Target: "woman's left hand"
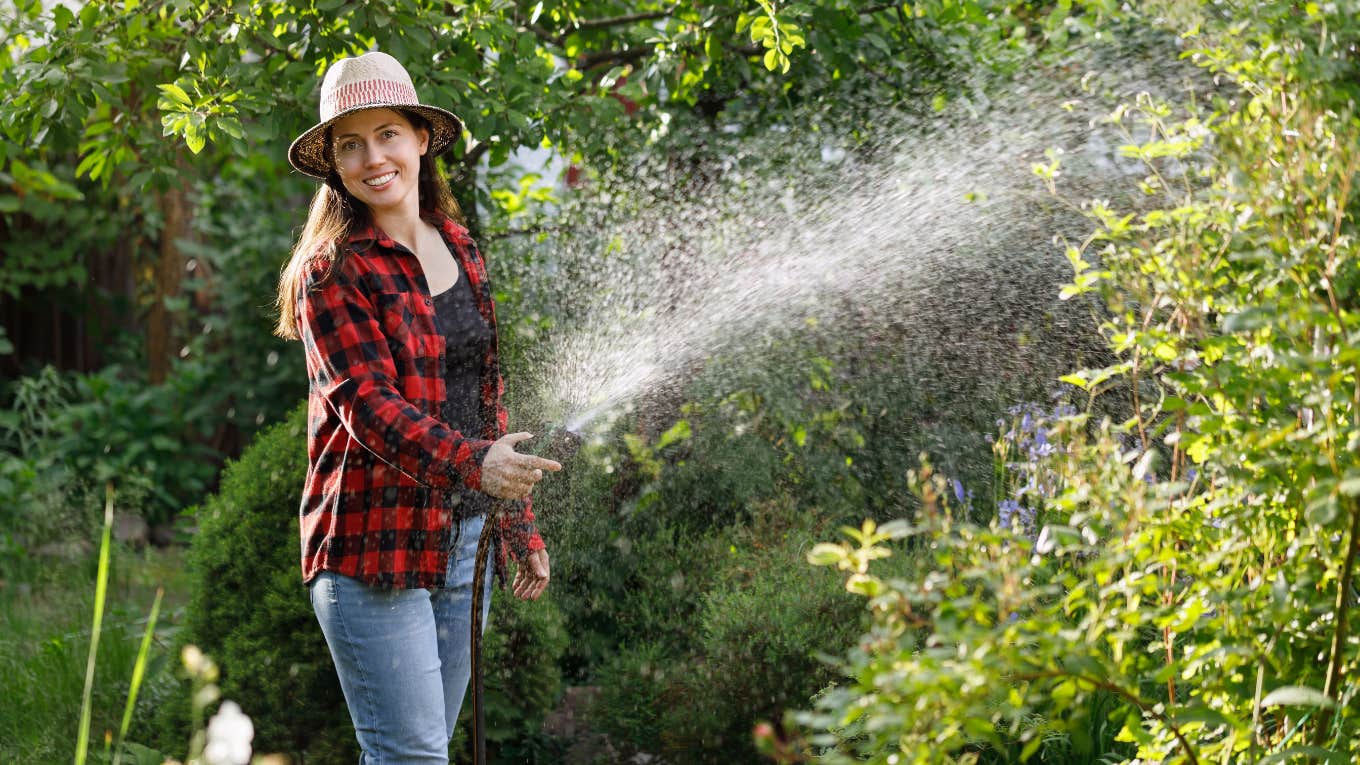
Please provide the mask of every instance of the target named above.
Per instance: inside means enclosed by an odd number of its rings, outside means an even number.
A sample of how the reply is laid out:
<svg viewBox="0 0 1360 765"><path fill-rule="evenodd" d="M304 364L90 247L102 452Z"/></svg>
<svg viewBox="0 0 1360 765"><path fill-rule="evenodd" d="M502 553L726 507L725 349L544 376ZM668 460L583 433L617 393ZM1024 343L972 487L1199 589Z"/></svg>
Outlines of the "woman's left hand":
<svg viewBox="0 0 1360 765"><path fill-rule="evenodd" d="M527 559L520 561L512 587L514 595L520 599L535 600L542 594L548 585L550 568L548 552L544 549L532 552Z"/></svg>

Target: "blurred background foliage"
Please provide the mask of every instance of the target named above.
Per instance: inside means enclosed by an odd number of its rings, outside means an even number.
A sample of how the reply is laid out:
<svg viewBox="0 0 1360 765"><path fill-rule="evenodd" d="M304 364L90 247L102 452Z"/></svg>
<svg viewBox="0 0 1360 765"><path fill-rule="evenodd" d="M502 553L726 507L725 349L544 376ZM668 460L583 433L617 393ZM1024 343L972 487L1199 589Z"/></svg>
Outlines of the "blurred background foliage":
<svg viewBox="0 0 1360 765"><path fill-rule="evenodd" d="M1084 93L1097 105L1129 101L1126 159L1149 162L1145 181L1114 185L1055 160L1037 172L1055 190L995 253L973 253L941 290L997 309L979 328L972 314L929 328L865 323L848 343L835 326L799 328L755 358L719 358L617 417L568 472L538 489L555 575L548 599L529 605L498 597L492 618L489 736L497 762L615 762L643 752L677 764L828 758L888 762L1128 761L1290 761L1354 756L1356 683L1354 409L1353 336L1357 3L912 2L338 2L124 2L0 4L0 80L9 96L0 106L0 622L4 696L34 701L0 710L0 760L58 762L71 756L74 689L104 481L116 483L120 515L145 521L115 556L114 636L104 642L95 726L114 727L149 580L170 588L131 739L178 757L189 738L191 684L166 658L195 643L220 662L222 690L256 720L256 749L319 764L354 760L348 718L297 574L295 512L303 466L301 353L270 334L275 284L314 184L286 165L288 140L314 122L318 76L333 59L380 48L406 63L423 98L460 114L468 134L441 160L493 270L514 412L532 418L525 387L536 349L580 317L553 285L574 282L566 248L602 248L579 222L601 207L623 217L722 184L746 142L794 128L788 142L830 134L870 158L894 114L929 120L955 103L974 111L1015 84L1076 83L1092 60L1114 69L1130 54L1178 73L1143 99L1095 79ZM925 331L1023 337L987 367L920 340ZM921 524L823 549L819 563L849 562L850 586L806 557L845 526L906 517ZM1040 317L1006 313L1018 293L1059 294L1073 298ZM1080 527L1105 538L1119 527L1155 541L1101 554ZM553 186L520 159L534 149L554 157L567 178ZM588 688L580 727L560 722L569 688ZM771 151L759 173L800 178L798 161ZM1227 618L1243 584L1275 600ZM1216 590L1195 618L1185 622L1186 595L1201 583ZM1078 630L1119 621L1119 650ZM1045 252L1038 270L1009 271L1014 251ZM868 573L853 561L904 536ZM1267 708L1263 695L1294 686L1314 690ZM668 184L643 190L629 180L660 168ZM959 646L987 646L992 653L953 662ZM1147 504L1156 491L1198 500Z"/></svg>

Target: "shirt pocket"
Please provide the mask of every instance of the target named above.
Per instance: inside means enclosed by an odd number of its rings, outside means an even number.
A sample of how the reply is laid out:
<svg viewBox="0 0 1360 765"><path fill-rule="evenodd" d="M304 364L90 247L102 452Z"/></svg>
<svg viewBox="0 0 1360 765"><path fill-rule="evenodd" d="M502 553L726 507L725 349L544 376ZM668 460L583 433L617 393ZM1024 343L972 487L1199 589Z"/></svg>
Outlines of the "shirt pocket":
<svg viewBox="0 0 1360 765"><path fill-rule="evenodd" d="M386 339L399 376L406 379L401 380L403 390L408 396L418 395L424 398L432 398L431 381L439 376L439 361L444 342L435 323L433 301L411 292L380 292L375 295L380 325ZM408 387L415 385L414 389L407 391Z"/></svg>

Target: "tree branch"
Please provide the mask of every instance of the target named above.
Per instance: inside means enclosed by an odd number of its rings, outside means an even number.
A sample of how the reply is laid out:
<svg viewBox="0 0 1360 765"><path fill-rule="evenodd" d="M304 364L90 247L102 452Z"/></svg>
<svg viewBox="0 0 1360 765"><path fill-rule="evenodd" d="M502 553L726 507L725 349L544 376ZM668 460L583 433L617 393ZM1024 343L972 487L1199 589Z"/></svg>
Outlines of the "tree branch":
<svg viewBox="0 0 1360 765"><path fill-rule="evenodd" d="M598 29L668 17L681 6L677 4L667 10L650 12L628 14L600 19L578 21L574 26L578 30Z"/></svg>
<svg viewBox="0 0 1360 765"><path fill-rule="evenodd" d="M724 42L723 48L731 52L749 57L753 57L763 55L765 48L753 44L744 46L729 42Z"/></svg>
<svg viewBox="0 0 1360 765"><path fill-rule="evenodd" d="M572 27L558 32L554 32L536 24L527 25L531 30L542 39L553 43L560 47L565 46L565 40L573 33L583 31L602 29L670 17L681 6L678 2L667 10L647 12L641 12L597 19L579 20L573 23Z"/></svg>
<svg viewBox="0 0 1360 765"><path fill-rule="evenodd" d="M485 142L478 142L459 160L458 164L462 166L461 173L466 174L475 174L475 169L480 157L488 151L489 147L489 143Z"/></svg>
<svg viewBox="0 0 1360 765"><path fill-rule="evenodd" d="M580 57L578 64L582 70L587 70L603 64L632 64L647 56L654 49L642 45L638 45L631 48L615 51L600 51L584 54Z"/></svg>
<svg viewBox="0 0 1360 765"><path fill-rule="evenodd" d="M1136 706L1143 712L1155 718L1169 729L1192 765L1199 765L1199 761L1193 748L1180 729L1164 711L1158 711L1157 707L1133 693L1112 682L1086 676L1079 673L1056 670L1048 670L1017 675L1016 679L1028 681L1068 677L1088 683L1093 686L1118 695Z"/></svg>
<svg viewBox="0 0 1360 765"><path fill-rule="evenodd" d="M1349 543L1340 578L1337 582L1337 596L1334 611L1335 624L1330 647L1323 694L1333 702L1338 701L1341 670L1344 660L1343 656L1347 642L1348 612L1351 599L1351 584L1354 579L1357 557L1360 552L1360 507L1353 497L1347 504L1351 517L1349 533ZM1325 743L1330 724L1332 709L1328 707L1321 710L1314 736L1314 745L1321 746Z"/></svg>

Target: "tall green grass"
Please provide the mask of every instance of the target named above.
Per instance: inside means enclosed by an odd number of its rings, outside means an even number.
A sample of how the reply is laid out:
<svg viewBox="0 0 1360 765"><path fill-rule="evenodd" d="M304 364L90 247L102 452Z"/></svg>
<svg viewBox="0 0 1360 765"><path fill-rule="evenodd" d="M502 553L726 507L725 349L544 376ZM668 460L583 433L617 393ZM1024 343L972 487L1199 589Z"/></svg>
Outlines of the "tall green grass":
<svg viewBox="0 0 1360 765"><path fill-rule="evenodd" d="M34 558L27 565L11 568L11 578L0 583L0 697L7 701L0 705L0 762L31 763L83 762L87 747L92 760L108 762L113 753L113 743L123 739L137 700L130 691L168 665L166 632L172 629L179 605L180 550L134 552L112 542L107 532L113 501L108 497L105 512L106 529L98 553L76 559ZM170 626L160 619L162 583L169 591Z"/></svg>

